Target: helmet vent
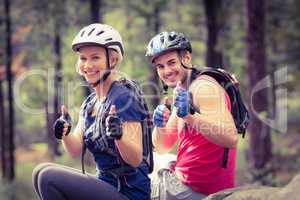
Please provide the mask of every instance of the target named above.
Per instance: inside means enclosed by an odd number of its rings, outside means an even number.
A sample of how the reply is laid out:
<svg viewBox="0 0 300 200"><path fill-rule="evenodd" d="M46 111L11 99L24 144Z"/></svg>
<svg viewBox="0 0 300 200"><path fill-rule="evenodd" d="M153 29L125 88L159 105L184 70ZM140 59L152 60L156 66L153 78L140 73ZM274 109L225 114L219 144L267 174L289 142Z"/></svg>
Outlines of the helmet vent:
<svg viewBox="0 0 300 200"><path fill-rule="evenodd" d="M173 41L177 36L175 33L174 35L170 35L169 38L170 41Z"/></svg>
<svg viewBox="0 0 300 200"><path fill-rule="evenodd" d="M98 36L102 34L103 32L104 34L104 31L101 31L95 35Z"/></svg>
<svg viewBox="0 0 300 200"><path fill-rule="evenodd" d="M160 39L161 43L164 43L164 36L161 36Z"/></svg>
<svg viewBox="0 0 300 200"><path fill-rule="evenodd" d="M94 27L88 34L89 37L95 29Z"/></svg>
<svg viewBox="0 0 300 200"><path fill-rule="evenodd" d="M152 38L147 47L146 57L147 56L151 56L152 60L157 56L161 55L165 52L171 50L186 50L190 52L192 52L192 50L191 45L189 41L182 33L172 32L162 32Z"/></svg>
<svg viewBox="0 0 300 200"><path fill-rule="evenodd" d="M111 41L112 39L113 38L109 38L105 39L105 41Z"/></svg>
<svg viewBox="0 0 300 200"><path fill-rule="evenodd" d="M85 31L82 31L81 35L80 36L82 37L84 35Z"/></svg>

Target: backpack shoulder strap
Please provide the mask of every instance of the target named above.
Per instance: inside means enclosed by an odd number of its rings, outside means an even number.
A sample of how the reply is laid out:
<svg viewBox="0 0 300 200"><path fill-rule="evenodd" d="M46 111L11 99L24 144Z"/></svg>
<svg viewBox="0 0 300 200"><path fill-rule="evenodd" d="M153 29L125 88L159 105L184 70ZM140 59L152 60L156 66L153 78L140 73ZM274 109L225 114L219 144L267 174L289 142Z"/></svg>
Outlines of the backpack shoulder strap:
<svg viewBox="0 0 300 200"><path fill-rule="evenodd" d="M241 133L243 137L244 138L249 120L250 119L248 111L242 99L242 97L240 93L239 86L238 82L235 76L220 68L203 68L197 72L197 76L195 78L199 77L203 75L206 75L213 78L216 81L224 88L229 97L231 105L231 113L233 117L237 131L240 135ZM227 167L229 149L228 148L224 148L223 165L222 163L223 169Z"/></svg>
<svg viewBox="0 0 300 200"><path fill-rule="evenodd" d="M249 120L249 114L247 109L242 98L242 96L239 89L239 84L237 80L234 75L231 74L223 69L219 68L204 68L200 70L197 77L204 75L206 75L211 77L215 80L224 88L230 99L231 107L231 112L233 116L238 133L242 134L243 136L244 137Z"/></svg>

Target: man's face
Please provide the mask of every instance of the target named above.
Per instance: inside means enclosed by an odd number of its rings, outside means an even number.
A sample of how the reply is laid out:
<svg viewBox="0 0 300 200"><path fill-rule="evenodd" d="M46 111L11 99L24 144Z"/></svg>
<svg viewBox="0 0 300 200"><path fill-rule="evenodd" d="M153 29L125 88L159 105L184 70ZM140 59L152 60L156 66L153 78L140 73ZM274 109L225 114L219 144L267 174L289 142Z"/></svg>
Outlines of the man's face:
<svg viewBox="0 0 300 200"><path fill-rule="evenodd" d="M182 67L179 56L177 51L171 51L159 56L155 58L153 63L161 80L168 86L172 88L176 87L177 83L185 80L187 76L187 70Z"/></svg>

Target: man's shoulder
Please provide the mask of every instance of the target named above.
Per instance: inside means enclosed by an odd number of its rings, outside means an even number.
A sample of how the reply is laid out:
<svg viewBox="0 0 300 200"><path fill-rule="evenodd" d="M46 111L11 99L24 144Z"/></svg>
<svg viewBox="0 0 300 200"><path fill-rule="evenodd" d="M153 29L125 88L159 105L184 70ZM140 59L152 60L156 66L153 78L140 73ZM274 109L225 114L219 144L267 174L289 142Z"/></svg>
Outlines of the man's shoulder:
<svg viewBox="0 0 300 200"><path fill-rule="evenodd" d="M193 93L200 94L216 94L216 92L224 91L221 85L212 77L207 75L201 75L194 80L189 88L189 91Z"/></svg>

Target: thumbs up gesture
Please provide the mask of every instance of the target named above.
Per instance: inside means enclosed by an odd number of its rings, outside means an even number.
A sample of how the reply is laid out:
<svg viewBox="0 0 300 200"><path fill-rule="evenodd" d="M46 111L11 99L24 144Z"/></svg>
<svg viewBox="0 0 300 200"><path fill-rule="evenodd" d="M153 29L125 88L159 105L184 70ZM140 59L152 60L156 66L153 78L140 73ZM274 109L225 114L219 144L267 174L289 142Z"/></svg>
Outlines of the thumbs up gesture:
<svg viewBox="0 0 300 200"><path fill-rule="evenodd" d="M185 117L186 116L190 113L191 97L189 91L184 88L183 89L182 83L178 82L173 94L174 100L174 105L177 109L177 116L181 118Z"/></svg>
<svg viewBox="0 0 300 200"><path fill-rule="evenodd" d="M61 107L61 115L55 122L53 126L55 137L58 139L62 139L62 136L67 136L70 132L72 125L71 118L66 107L63 104Z"/></svg>
<svg viewBox="0 0 300 200"><path fill-rule="evenodd" d="M168 97L165 97L163 100L163 104L158 105L155 109L153 113L153 124L157 127L161 127L159 128L165 127L170 117L171 111L171 103Z"/></svg>
<svg viewBox="0 0 300 200"><path fill-rule="evenodd" d="M171 110L171 105L172 103L170 99L168 98L170 97L164 97L163 102L163 104L167 107L170 112Z"/></svg>
<svg viewBox="0 0 300 200"><path fill-rule="evenodd" d="M122 136L122 122L120 118L118 117L115 105L112 105L109 112L108 117L106 119L106 136L112 139L115 139L120 140Z"/></svg>

